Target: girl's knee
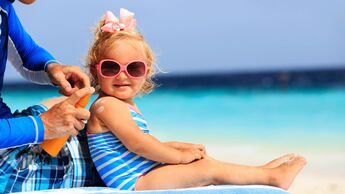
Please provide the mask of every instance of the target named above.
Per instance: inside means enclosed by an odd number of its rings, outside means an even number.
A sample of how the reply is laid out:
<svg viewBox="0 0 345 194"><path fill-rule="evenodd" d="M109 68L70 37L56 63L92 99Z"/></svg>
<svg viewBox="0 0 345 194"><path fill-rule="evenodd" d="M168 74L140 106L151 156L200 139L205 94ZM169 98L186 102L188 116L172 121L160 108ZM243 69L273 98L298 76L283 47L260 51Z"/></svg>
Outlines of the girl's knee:
<svg viewBox="0 0 345 194"><path fill-rule="evenodd" d="M198 161L199 169L203 172L205 173L205 177L208 177L210 182L213 183L215 183L219 174L221 167L218 161L214 160L213 158L207 157Z"/></svg>

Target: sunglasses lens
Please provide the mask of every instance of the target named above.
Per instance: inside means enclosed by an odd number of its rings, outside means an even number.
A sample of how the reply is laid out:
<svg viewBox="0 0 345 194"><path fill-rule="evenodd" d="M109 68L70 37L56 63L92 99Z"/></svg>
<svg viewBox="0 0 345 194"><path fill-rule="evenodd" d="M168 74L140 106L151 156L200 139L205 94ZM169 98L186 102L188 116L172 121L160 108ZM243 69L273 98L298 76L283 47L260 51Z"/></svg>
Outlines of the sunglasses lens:
<svg viewBox="0 0 345 194"><path fill-rule="evenodd" d="M145 75L145 64L143 62L139 62L140 61L136 62L133 62L127 66L127 70L128 74L132 76L133 77L141 77Z"/></svg>
<svg viewBox="0 0 345 194"><path fill-rule="evenodd" d="M116 75L120 70L120 65L113 61L104 61L101 66L101 72L103 76L108 76L110 77Z"/></svg>

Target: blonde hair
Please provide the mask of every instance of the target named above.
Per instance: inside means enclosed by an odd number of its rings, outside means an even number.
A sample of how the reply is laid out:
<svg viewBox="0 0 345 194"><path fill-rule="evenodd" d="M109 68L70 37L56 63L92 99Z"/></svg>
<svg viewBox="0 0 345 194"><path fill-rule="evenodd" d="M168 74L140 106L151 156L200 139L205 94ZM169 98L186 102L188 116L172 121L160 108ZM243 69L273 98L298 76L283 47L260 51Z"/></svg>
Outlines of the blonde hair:
<svg viewBox="0 0 345 194"><path fill-rule="evenodd" d="M134 30L123 30L115 32L105 32L100 29L105 23L105 21L103 18L99 23L95 30L94 35L94 39L93 43L88 52L86 59L86 66L89 71L92 86L95 88L98 93L102 90L101 89L97 81L96 75L94 75L95 69L96 64L103 59L105 51L115 45L122 41L127 41L138 48L142 48L144 52L146 59L147 65L149 69L146 79L139 93L142 94L146 94L150 92L154 89L155 85L153 78L156 72L154 67L155 61L155 56L152 50L144 38L138 31Z"/></svg>

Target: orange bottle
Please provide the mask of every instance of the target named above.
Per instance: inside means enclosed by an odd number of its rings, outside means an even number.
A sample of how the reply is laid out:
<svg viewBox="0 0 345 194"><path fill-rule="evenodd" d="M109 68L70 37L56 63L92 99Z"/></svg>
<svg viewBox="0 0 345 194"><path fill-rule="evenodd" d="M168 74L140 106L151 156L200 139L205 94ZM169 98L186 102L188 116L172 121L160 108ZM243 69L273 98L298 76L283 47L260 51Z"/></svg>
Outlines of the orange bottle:
<svg viewBox="0 0 345 194"><path fill-rule="evenodd" d="M50 155L54 157L56 157L66 142L68 140L69 136L65 136L63 137L52 139L46 140L45 139L41 145L42 149L44 150ZM75 106L77 108L85 108L91 96L91 94L85 96L78 101Z"/></svg>

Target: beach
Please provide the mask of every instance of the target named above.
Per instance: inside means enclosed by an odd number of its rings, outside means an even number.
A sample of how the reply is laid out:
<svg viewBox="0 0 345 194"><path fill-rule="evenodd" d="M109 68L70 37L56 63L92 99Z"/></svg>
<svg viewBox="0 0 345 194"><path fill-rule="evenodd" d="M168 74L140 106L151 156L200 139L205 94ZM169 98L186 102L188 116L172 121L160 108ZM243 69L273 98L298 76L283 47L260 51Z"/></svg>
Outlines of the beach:
<svg viewBox="0 0 345 194"><path fill-rule="evenodd" d="M288 191L294 194L345 194L345 121L343 117L345 113L345 89L317 89L313 90L271 91L232 90L216 89L199 90L159 90L142 98L138 99L137 103L148 122L153 135L162 141L181 141L204 144L209 155L219 160L246 165L262 165L278 157L288 153L295 153L304 156L308 163L295 180ZM57 95L57 91L45 90L35 90L25 94L21 91L11 91L4 93L3 97L12 110L21 109ZM95 99L93 95L91 102Z"/></svg>

